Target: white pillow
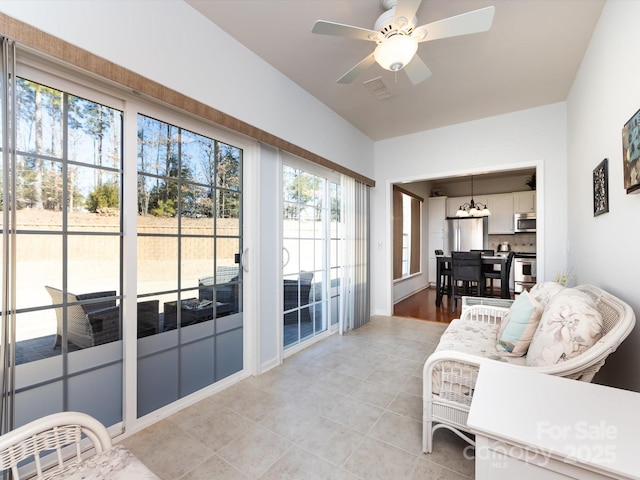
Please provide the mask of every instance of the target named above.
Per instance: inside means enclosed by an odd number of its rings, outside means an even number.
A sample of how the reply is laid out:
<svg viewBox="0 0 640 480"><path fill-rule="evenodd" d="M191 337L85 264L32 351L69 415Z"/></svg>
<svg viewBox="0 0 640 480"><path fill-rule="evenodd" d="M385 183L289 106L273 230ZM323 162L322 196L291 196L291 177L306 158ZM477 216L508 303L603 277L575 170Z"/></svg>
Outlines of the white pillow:
<svg viewBox="0 0 640 480"><path fill-rule="evenodd" d="M526 354L533 336L536 331L543 312L543 306L534 298L530 296L528 292L524 291L515 300L503 320L497 335L497 348L505 353L502 355L518 356L522 356Z"/></svg>
<svg viewBox="0 0 640 480"><path fill-rule="evenodd" d="M538 328L531 342L527 355L527 366L544 366L556 364L575 357L585 351L593 345L601 338L603 325L602 317L591 297L581 291L571 288L566 288L554 295L550 300L543 314Z"/></svg>
<svg viewBox="0 0 640 480"><path fill-rule="evenodd" d="M556 282L549 281L536 284L530 289L529 293L533 297L540 303L545 307L549 303L550 299L558 293L564 290L566 288L564 286Z"/></svg>

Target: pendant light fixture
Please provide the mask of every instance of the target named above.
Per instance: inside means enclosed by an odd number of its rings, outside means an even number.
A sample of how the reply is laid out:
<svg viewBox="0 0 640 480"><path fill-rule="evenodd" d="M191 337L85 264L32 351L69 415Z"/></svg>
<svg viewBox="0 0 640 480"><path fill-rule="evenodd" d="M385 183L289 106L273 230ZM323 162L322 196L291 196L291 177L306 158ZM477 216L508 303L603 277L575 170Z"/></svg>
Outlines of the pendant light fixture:
<svg viewBox="0 0 640 480"><path fill-rule="evenodd" d="M461 205L456 213L456 217L470 217L468 216L477 217L488 216L492 214L484 203L478 202L476 203L473 198L473 174L471 177L471 198L470 202Z"/></svg>

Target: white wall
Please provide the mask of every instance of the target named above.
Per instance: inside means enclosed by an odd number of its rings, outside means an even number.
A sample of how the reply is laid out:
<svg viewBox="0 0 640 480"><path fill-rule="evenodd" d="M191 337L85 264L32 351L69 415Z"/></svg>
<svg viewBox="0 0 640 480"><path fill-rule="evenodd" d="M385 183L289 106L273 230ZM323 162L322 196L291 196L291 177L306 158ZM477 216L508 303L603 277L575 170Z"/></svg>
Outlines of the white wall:
<svg viewBox="0 0 640 480"><path fill-rule="evenodd" d="M78 1L72 0L5 0L0 3L0 11L75 45L202 102L219 110L371 178L373 174L373 142L362 133L243 46L183 1L111 0Z"/></svg>
<svg viewBox="0 0 640 480"><path fill-rule="evenodd" d="M566 104L559 103L541 107L377 142L375 154L375 178L377 185L372 198L372 210L380 213L372 216L373 253L372 258L372 284L373 311L378 314L391 314L393 305L391 274L391 184L396 182L438 178L463 173L509 170L519 168L537 167L537 192L539 228L537 234L539 278L553 277L555 270L564 270L566 263L567 234L566 229L567 176L566 161Z"/></svg>
<svg viewBox="0 0 640 480"><path fill-rule="evenodd" d="M628 194L624 191L621 128L640 107L640 64L638 60L638 25L640 21L640 1L607 1L568 99L568 151L570 206L571 214L568 218L570 248L568 265L573 268L579 283L591 283L602 287L628 302L640 319L640 287L638 281L640 258L638 254L640 194ZM629 337L609 359L595 381L640 392L640 330L637 326ZM609 190L610 212L596 217L592 213L592 171L604 157L609 159Z"/></svg>

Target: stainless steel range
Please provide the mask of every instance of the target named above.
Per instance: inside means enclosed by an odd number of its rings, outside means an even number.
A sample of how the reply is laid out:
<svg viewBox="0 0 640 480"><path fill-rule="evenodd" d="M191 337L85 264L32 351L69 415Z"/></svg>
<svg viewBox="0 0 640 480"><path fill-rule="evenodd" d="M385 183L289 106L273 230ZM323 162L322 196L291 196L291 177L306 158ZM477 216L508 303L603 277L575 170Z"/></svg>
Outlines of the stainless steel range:
<svg viewBox="0 0 640 480"><path fill-rule="evenodd" d="M513 273L514 281L514 290L516 293L520 293L525 290L528 290L535 285L537 273L536 264L536 253L516 253L514 259L514 269Z"/></svg>

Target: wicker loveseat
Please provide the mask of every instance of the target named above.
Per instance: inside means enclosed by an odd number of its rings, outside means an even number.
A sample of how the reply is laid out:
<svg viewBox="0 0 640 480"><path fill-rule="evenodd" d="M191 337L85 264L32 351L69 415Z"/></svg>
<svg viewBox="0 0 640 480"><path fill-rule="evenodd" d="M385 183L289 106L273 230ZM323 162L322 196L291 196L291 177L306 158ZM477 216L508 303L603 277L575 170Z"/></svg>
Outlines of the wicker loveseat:
<svg viewBox="0 0 640 480"><path fill-rule="evenodd" d="M473 305L463 304L461 318L452 321L443 334L435 352L426 360L423 371L423 452L432 452L434 432L441 428L449 429L473 445L473 440L468 434L467 419L474 391L477 374L482 363L498 361L511 363L518 368L590 382L604 363L608 355L614 351L633 329L635 322L634 312L628 304L596 286L582 285L569 290L547 281L540 290L544 291L545 285L560 293L542 295L538 307L542 308L539 324L534 325L530 346L524 355L517 356L501 350L500 339L504 332L504 328L514 311L502 299L500 306L492 305L492 299L480 300L474 298ZM564 340L584 342L583 337L571 330L582 323L586 325L595 318L600 331L594 337L592 344L566 350ZM564 298L579 297L592 305L593 313L588 319L580 310L566 307L562 304ZM550 330L551 334L540 348L533 348L537 336L545 336ZM553 343L549 343L548 338L558 339L558 349Z"/></svg>

